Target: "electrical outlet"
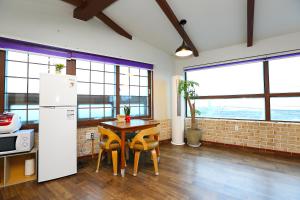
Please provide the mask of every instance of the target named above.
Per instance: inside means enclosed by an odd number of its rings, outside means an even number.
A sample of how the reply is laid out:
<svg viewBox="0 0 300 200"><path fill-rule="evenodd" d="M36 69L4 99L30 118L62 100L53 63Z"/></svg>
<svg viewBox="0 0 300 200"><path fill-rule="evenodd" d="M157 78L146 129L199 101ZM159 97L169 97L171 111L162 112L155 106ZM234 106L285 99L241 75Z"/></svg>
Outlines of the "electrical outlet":
<svg viewBox="0 0 300 200"><path fill-rule="evenodd" d="M239 126L237 125L236 124L234 128L236 132L237 131L239 130Z"/></svg>

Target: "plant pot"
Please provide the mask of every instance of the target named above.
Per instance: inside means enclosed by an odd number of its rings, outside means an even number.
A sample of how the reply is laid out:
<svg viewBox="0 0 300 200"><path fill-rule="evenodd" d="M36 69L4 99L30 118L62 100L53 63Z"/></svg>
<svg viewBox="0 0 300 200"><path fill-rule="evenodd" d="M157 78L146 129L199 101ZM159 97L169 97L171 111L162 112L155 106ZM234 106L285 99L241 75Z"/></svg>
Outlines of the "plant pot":
<svg viewBox="0 0 300 200"><path fill-rule="evenodd" d="M202 135L200 129L193 129L189 128L187 129L186 130L187 144L192 147L198 147L202 144L200 143L201 135Z"/></svg>
<svg viewBox="0 0 300 200"><path fill-rule="evenodd" d="M57 75L61 74L61 71L57 70L55 71Z"/></svg>
<svg viewBox="0 0 300 200"><path fill-rule="evenodd" d="M124 117L126 118L125 119L126 123L129 123L131 119L132 118L128 115Z"/></svg>

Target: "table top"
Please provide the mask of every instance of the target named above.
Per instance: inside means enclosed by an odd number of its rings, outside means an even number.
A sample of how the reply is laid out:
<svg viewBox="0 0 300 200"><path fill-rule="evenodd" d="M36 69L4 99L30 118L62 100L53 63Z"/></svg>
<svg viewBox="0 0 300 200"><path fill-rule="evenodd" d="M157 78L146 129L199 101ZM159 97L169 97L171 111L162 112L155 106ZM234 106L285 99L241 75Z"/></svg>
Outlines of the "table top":
<svg viewBox="0 0 300 200"><path fill-rule="evenodd" d="M140 129L154 127L160 124L157 122L146 120L137 119L133 119L128 123L124 122L112 121L100 122L100 126L101 124L102 126L118 130L135 129Z"/></svg>

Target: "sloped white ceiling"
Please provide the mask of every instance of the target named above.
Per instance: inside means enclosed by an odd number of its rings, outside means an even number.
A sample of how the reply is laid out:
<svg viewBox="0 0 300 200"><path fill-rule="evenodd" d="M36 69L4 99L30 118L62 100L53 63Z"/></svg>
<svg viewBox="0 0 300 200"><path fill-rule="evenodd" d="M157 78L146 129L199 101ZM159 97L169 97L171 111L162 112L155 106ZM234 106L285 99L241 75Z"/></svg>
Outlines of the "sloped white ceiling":
<svg viewBox="0 0 300 200"><path fill-rule="evenodd" d="M246 42L247 12L246 6L248 0L168 0L168 2L179 19L185 18L188 22L185 29L199 51L209 50ZM119 0L104 11L111 18L135 37L141 39L154 46L172 54L182 41L180 37L160 8L157 4L155 0ZM256 0L255 5L254 46L255 41L279 35L300 31L300 0Z"/></svg>

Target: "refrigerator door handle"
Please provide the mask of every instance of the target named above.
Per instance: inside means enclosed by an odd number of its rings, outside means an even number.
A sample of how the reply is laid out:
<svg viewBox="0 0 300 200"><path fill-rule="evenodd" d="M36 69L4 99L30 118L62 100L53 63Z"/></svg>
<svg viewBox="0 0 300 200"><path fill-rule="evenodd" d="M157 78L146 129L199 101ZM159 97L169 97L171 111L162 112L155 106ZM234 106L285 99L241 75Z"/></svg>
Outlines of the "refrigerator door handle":
<svg viewBox="0 0 300 200"><path fill-rule="evenodd" d="M55 109L55 106L44 106L41 108L54 109Z"/></svg>

